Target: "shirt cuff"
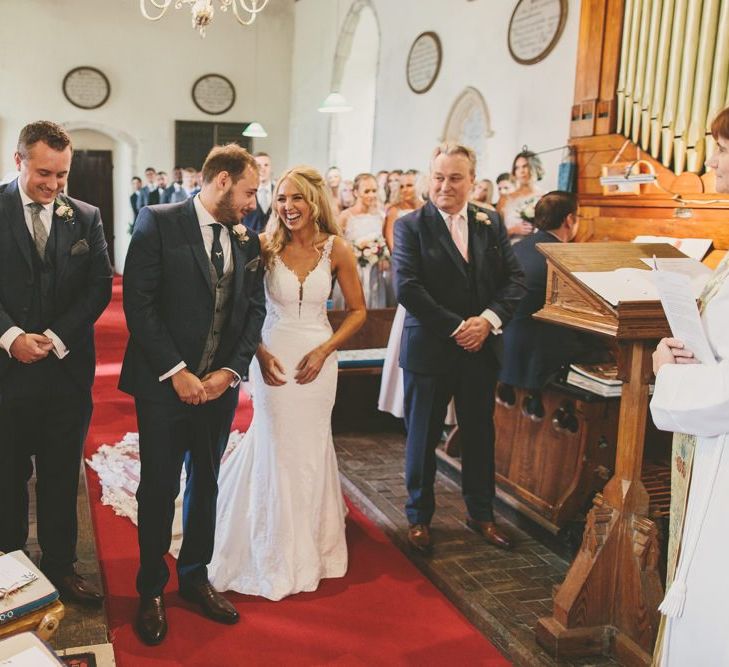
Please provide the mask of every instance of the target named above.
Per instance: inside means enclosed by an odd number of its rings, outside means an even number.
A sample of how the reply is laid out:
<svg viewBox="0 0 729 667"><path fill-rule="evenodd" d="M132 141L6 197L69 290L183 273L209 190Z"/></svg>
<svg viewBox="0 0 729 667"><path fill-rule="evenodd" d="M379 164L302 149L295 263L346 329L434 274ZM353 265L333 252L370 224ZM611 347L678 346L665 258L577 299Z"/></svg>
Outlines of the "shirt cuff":
<svg viewBox="0 0 729 667"><path fill-rule="evenodd" d="M490 309L487 309L482 312L480 316L490 322L492 326L491 334L498 335L502 333L502 320L495 312Z"/></svg>
<svg viewBox="0 0 729 667"><path fill-rule="evenodd" d="M460 331L463 327L465 323L465 321L462 321L459 325L452 333L450 336L451 337L455 337Z"/></svg>
<svg viewBox="0 0 729 667"><path fill-rule="evenodd" d="M163 375L159 376L159 382L162 382L169 378L178 372L186 367L186 362L182 361L175 366Z"/></svg>
<svg viewBox="0 0 729 667"><path fill-rule="evenodd" d="M69 349L65 345L61 339L50 329L46 329L44 332L44 335L51 339L54 347L53 351L57 358L62 359L69 353Z"/></svg>
<svg viewBox="0 0 729 667"><path fill-rule="evenodd" d="M229 387L233 388L237 387L240 382L241 382L241 378L239 374L235 371L233 369L226 367L224 367L220 369L222 370L226 370L230 372L234 375L234 379L230 383Z"/></svg>
<svg viewBox="0 0 729 667"><path fill-rule="evenodd" d="M10 351L11 346L17 337L25 333L24 330L16 326L11 326L0 338L0 347L7 352L8 356L12 358Z"/></svg>

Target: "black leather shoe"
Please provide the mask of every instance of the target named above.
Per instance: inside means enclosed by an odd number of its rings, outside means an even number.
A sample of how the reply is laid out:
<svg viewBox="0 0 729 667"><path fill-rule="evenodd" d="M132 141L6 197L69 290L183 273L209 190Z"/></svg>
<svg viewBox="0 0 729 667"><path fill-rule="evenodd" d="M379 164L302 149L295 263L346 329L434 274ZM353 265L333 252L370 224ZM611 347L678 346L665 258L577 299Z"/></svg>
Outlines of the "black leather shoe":
<svg viewBox="0 0 729 667"><path fill-rule="evenodd" d="M511 539L504 530L499 527L494 521L480 521L467 517L465 522L467 526L483 537L489 543L500 548L508 550L512 548L512 543Z"/></svg>
<svg viewBox="0 0 729 667"><path fill-rule="evenodd" d="M428 554L432 551L432 541L429 526L425 524L411 524L408 529L407 537L409 545L415 550L421 553Z"/></svg>
<svg viewBox="0 0 729 667"><path fill-rule="evenodd" d="M238 622L240 617L234 606L222 595L217 591L213 587L208 581L195 584L188 584L180 587L180 596L184 599L192 603L199 605L204 615L213 620L220 623L230 624L234 624Z"/></svg>
<svg viewBox="0 0 729 667"><path fill-rule="evenodd" d="M166 617L164 601L162 595L151 597L141 597L135 623L135 628L140 638L145 644L153 646L161 643L166 636L168 627Z"/></svg>
<svg viewBox="0 0 729 667"><path fill-rule="evenodd" d="M103 595L94 584L75 572L63 576L50 578L52 582L59 592L62 600L75 602L88 605L100 606L103 600Z"/></svg>

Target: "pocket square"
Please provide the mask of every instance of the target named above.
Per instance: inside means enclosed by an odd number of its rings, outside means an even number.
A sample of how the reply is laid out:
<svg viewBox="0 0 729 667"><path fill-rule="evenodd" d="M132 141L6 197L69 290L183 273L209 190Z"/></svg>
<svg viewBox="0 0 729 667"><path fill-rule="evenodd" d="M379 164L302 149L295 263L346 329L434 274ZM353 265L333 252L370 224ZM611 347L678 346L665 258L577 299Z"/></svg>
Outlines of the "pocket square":
<svg viewBox="0 0 729 667"><path fill-rule="evenodd" d="M255 257L255 258L246 263L245 268L246 271L255 271L259 268L260 262L260 257Z"/></svg>
<svg viewBox="0 0 729 667"><path fill-rule="evenodd" d="M81 239L73 244L70 251L71 256L80 255L85 254L89 252L89 245L86 239Z"/></svg>

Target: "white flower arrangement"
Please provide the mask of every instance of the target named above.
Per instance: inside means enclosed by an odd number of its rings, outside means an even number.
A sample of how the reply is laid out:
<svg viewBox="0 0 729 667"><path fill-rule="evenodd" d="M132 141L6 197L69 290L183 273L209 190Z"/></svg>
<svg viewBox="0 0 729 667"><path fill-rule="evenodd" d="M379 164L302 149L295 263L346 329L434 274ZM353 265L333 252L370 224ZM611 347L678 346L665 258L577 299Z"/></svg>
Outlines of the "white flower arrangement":
<svg viewBox="0 0 729 667"><path fill-rule="evenodd" d="M59 198L56 198L55 203L56 206L55 211L55 215L67 222L74 223L74 212L72 207Z"/></svg>
<svg viewBox="0 0 729 667"><path fill-rule="evenodd" d="M233 226L232 226L230 230L233 235L241 246L248 242L249 240L247 229L243 224L239 223Z"/></svg>
<svg viewBox="0 0 729 667"><path fill-rule="evenodd" d="M475 220L478 222L488 226L488 225L492 224L490 219L486 213L482 211L478 211L475 216Z"/></svg>
<svg viewBox="0 0 729 667"><path fill-rule="evenodd" d="M535 216L535 208L538 198L534 197L526 200L518 210L517 212L519 216L523 221L533 224Z"/></svg>
<svg viewBox="0 0 729 667"><path fill-rule="evenodd" d="M382 260L389 259L390 255L385 240L381 235L373 234L357 239L353 244L354 253L359 265L364 267L369 265L373 266Z"/></svg>

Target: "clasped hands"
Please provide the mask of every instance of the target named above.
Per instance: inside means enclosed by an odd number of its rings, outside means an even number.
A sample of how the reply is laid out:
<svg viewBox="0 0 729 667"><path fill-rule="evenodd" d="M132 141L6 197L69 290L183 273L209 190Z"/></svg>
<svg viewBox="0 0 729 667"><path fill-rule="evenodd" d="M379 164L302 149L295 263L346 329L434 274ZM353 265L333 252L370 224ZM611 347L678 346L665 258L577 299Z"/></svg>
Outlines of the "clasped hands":
<svg viewBox="0 0 729 667"><path fill-rule="evenodd" d="M299 362L295 368L296 372L293 379L299 384L306 384L312 382L318 375L329 353L321 347L317 347L305 355ZM263 379L266 384L272 386L281 386L287 383L284 367L280 360L268 351L260 348L257 355Z"/></svg>
<svg viewBox="0 0 729 667"><path fill-rule="evenodd" d="M674 338L663 338L659 342L652 356L654 374L657 374L659 370L663 365L670 364L691 364L698 363L692 352L686 349L684 343L680 339Z"/></svg>
<svg viewBox="0 0 729 667"><path fill-rule="evenodd" d="M184 367L172 376L172 384L175 391L182 402L191 405L199 405L218 398L229 388L235 377L231 370L221 369L210 372L201 379Z"/></svg>
<svg viewBox="0 0 729 667"><path fill-rule="evenodd" d="M23 363L30 364L41 360L48 356L54 346L52 340L43 334L28 333L24 333L17 336L10 347L10 353L13 358Z"/></svg>
<svg viewBox="0 0 729 667"><path fill-rule="evenodd" d="M469 352L476 352L480 350L492 329L491 323L483 317L479 316L474 316L465 320L459 331L455 334L454 338L457 344L465 350Z"/></svg>

